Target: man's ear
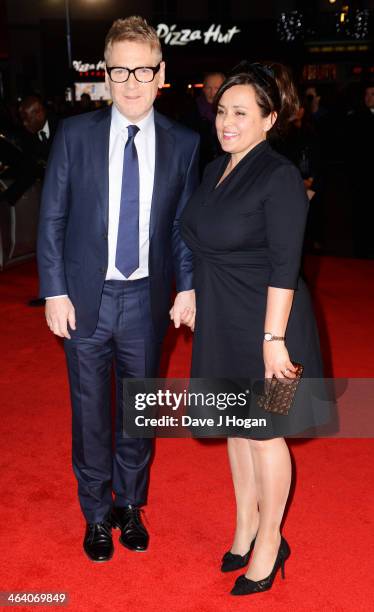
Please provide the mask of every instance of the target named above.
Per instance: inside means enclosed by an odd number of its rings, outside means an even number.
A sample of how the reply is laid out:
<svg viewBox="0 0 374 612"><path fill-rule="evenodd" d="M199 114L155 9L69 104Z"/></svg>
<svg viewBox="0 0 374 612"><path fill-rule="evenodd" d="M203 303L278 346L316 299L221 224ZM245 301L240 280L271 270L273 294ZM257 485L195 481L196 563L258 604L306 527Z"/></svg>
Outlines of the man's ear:
<svg viewBox="0 0 374 612"><path fill-rule="evenodd" d="M111 98L110 79L105 66L105 90L108 94L110 98L111 100Z"/></svg>
<svg viewBox="0 0 374 612"><path fill-rule="evenodd" d="M162 61L160 62L159 81L158 86L160 89L164 86L165 82L165 66L166 66L164 61Z"/></svg>

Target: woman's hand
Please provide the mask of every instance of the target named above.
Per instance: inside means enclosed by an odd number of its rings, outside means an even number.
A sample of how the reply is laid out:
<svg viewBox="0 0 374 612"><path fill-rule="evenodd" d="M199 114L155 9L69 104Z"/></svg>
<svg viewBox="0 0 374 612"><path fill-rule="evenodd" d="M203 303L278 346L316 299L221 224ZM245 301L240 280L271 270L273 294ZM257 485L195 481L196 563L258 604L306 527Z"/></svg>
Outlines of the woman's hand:
<svg viewBox="0 0 374 612"><path fill-rule="evenodd" d="M170 309L169 314L171 319L174 323L175 327L179 328L181 324L187 325L194 332L196 309L195 291L193 289L188 291L183 291L178 293L175 299L173 307Z"/></svg>
<svg viewBox="0 0 374 612"><path fill-rule="evenodd" d="M273 375L277 378L284 378L295 379L297 369L295 368L290 360L288 352L284 342L280 341L264 341L263 346L263 355L265 367L265 379L271 379Z"/></svg>

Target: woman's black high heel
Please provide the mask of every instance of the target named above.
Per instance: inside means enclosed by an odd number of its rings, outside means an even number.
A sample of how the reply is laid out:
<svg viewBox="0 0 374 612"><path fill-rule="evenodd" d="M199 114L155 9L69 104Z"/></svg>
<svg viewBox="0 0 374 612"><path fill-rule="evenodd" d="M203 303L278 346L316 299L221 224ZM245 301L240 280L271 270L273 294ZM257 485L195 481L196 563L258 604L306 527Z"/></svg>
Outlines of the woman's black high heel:
<svg viewBox="0 0 374 612"><path fill-rule="evenodd" d="M225 553L222 559L221 572L228 572L243 568L248 564L250 555L253 549L255 542L255 537L250 546L249 550L246 554L242 556L237 554L234 554L229 551Z"/></svg>
<svg viewBox="0 0 374 612"><path fill-rule="evenodd" d="M244 574L238 577L231 592L232 595L246 595L269 590L272 586L277 572L281 567L281 573L283 580L285 577L284 566L287 559L290 555L290 547L282 535L276 559L271 573L264 579L257 581L249 580Z"/></svg>

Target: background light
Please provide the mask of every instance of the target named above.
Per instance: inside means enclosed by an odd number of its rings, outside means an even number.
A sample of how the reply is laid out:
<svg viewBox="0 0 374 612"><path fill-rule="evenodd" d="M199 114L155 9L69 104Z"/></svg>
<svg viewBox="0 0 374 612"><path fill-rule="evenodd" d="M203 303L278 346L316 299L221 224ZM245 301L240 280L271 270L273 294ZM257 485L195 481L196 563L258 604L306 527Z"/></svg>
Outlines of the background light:
<svg viewBox="0 0 374 612"><path fill-rule="evenodd" d="M277 32L280 40L287 42L292 42L297 40L303 38L304 32L304 18L303 14L299 11L293 11L289 12L282 12L280 17L277 23Z"/></svg>

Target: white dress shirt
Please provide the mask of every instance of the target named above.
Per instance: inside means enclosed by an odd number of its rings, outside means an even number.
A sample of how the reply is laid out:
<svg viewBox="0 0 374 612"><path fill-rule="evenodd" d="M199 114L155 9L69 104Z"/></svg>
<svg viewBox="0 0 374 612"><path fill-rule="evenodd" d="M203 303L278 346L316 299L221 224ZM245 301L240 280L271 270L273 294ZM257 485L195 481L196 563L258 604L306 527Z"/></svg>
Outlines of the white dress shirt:
<svg viewBox="0 0 374 612"><path fill-rule="evenodd" d="M109 213L108 236L108 265L106 280L134 280L148 276L149 232L150 215L153 190L155 166L155 136L154 113L152 108L148 115L137 123L133 123L120 113L113 104L110 132L109 151ZM139 129L134 140L138 156L139 170L139 267L127 279L115 266L116 250L120 210L122 179L124 150L128 135L127 125L136 125Z"/></svg>
<svg viewBox="0 0 374 612"><path fill-rule="evenodd" d="M40 141L44 141L43 140L41 133L44 132L45 135L47 140L49 140L50 136L50 130L48 121L47 119L44 125L41 130L38 131L38 137Z"/></svg>
<svg viewBox="0 0 374 612"><path fill-rule="evenodd" d="M153 190L155 165L155 136L154 113L153 108L145 118L135 124L125 118L113 104L111 120L109 148L109 212L108 235L108 266L105 280L126 280L130 281L148 276L149 232L150 215ZM136 125L140 128L134 140L138 155L139 171L139 267L127 279L115 266L116 251L120 208L124 150L128 135L127 125ZM59 295L46 298L50 299L67 296Z"/></svg>

